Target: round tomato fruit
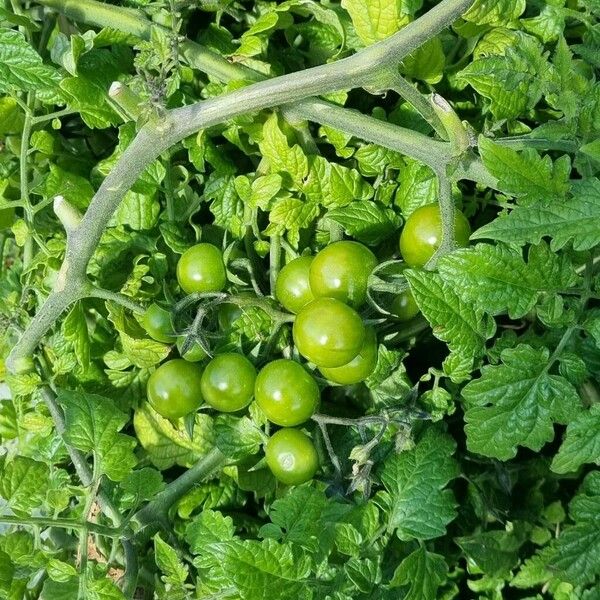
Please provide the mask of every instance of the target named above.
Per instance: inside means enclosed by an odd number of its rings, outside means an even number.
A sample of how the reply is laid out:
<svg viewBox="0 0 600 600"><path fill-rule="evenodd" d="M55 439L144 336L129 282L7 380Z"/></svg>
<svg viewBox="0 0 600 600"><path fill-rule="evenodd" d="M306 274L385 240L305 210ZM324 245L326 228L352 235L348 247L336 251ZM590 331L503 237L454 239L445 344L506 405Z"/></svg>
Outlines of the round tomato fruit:
<svg viewBox="0 0 600 600"><path fill-rule="evenodd" d="M148 401L155 411L165 418L174 420L184 416L196 410L203 402L200 385L203 369L197 364L188 362L182 359L173 359L159 366L148 380L147 389Z"/></svg>
<svg viewBox="0 0 600 600"><path fill-rule="evenodd" d="M348 363L339 367L328 368L324 367L320 367L320 371L325 378L334 383L345 385L355 384L365 380L373 371L377 362L378 352L377 339L374 329L369 327L366 330L365 340L361 349L357 356Z"/></svg>
<svg viewBox="0 0 600 600"><path fill-rule="evenodd" d="M265 449L266 462L276 479L287 485L299 485L313 478L319 467L318 455L311 439L300 430L286 428L278 431L272 435L266 444Z"/></svg>
<svg viewBox="0 0 600 600"><path fill-rule="evenodd" d="M390 308L393 315L401 322L408 321L415 317L419 312L419 308L414 298L410 289L406 289L395 297Z"/></svg>
<svg viewBox="0 0 600 600"><path fill-rule="evenodd" d="M287 264L282 268L277 277L275 295L277 299L286 310L296 314L305 306L314 299L309 282L309 269L314 259L312 256L300 256Z"/></svg>
<svg viewBox="0 0 600 600"><path fill-rule="evenodd" d="M153 302L145 312L142 319L142 323L145 330L151 338L157 341L165 343L172 343L175 339L175 333L171 321L170 312Z"/></svg>
<svg viewBox="0 0 600 600"><path fill-rule="evenodd" d="M256 377L256 369L248 359L240 354L234 353L225 353L214 357L205 368L201 380L201 390L204 400L212 407L222 412L235 412L247 406L250 402L253 396Z"/></svg>
<svg viewBox="0 0 600 600"><path fill-rule="evenodd" d="M224 289L227 282L226 271L221 250L212 244L200 243L186 250L180 258L177 265L177 278L180 286L185 293L190 294L196 292L217 292Z"/></svg>
<svg viewBox="0 0 600 600"><path fill-rule="evenodd" d="M431 258L441 243L442 233L442 223L439 206L436 202L418 208L410 215L406 221L400 237L400 251L404 260L408 266L416 268L423 267ZM457 247L467 247L471 231L469 223L463 213L455 209L455 239Z"/></svg>
<svg viewBox="0 0 600 600"><path fill-rule="evenodd" d="M318 253L311 264L309 277L311 290L315 297L332 297L356 308L365 303L367 294L367 281L370 274L377 264L376 256L366 246L354 241L338 241L329 245Z"/></svg>
<svg viewBox="0 0 600 600"><path fill-rule="evenodd" d="M320 367L339 367L348 363L355 358L361 349L365 338L365 328L361 319L356 311L340 301L333 298L318 298L302 309L295 319L293 326L293 337L295 345L302 356Z"/></svg>
<svg viewBox="0 0 600 600"><path fill-rule="evenodd" d="M280 426L291 427L302 423L309 419L318 407L320 396L318 385L312 376L297 362L287 359L279 359L269 363L262 368L257 377L254 392L257 403L270 421Z"/></svg>

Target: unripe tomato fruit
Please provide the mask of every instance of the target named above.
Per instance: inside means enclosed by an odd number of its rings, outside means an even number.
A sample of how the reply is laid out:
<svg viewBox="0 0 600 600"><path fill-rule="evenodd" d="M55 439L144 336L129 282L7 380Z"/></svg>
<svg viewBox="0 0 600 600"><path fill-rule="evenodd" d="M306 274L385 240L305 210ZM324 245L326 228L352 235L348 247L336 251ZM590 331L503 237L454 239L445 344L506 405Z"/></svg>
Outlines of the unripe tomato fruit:
<svg viewBox="0 0 600 600"><path fill-rule="evenodd" d="M361 319L356 311L342 302L333 298L318 298L302 309L296 317L293 327L293 337L295 345L302 356L320 367L339 367L348 363L360 352L365 338L365 328Z"/></svg>
<svg viewBox="0 0 600 600"><path fill-rule="evenodd" d="M395 297L390 308L393 315L397 317L397 319L403 322L408 321L415 317L419 312L419 308L409 288L399 294Z"/></svg>
<svg viewBox="0 0 600 600"><path fill-rule="evenodd" d="M320 367L320 371L325 378L334 383L345 385L355 384L365 380L373 371L377 363L378 351L377 340L375 332L373 328L369 327L366 330L365 340L361 349L357 356L348 363L339 367L328 368L324 367Z"/></svg>
<svg viewBox="0 0 600 600"><path fill-rule="evenodd" d="M185 293L190 294L196 292L217 292L224 289L227 282L226 271L221 250L212 244L200 243L186 250L180 258L177 265L177 278L180 286Z"/></svg>
<svg viewBox="0 0 600 600"><path fill-rule="evenodd" d="M370 274L377 264L376 256L366 246L354 241L339 241L328 245L316 255L310 267L309 277L311 290L315 297L328 297L333 298L357 308L365 303L367 295L367 281Z"/></svg>
<svg viewBox="0 0 600 600"><path fill-rule="evenodd" d="M298 425L308 420L317 409L320 399L319 387L313 377L298 363L292 360L284 359L279 359L266 364L257 375L255 387L255 397L259 406L270 421L280 426L291 427Z"/></svg>
<svg viewBox="0 0 600 600"><path fill-rule="evenodd" d="M311 290L309 280L309 269L314 259L312 256L301 256L287 263L282 269L277 277L275 295L277 299L285 309L293 313L297 313L305 306L313 300L314 296Z"/></svg>
<svg viewBox="0 0 600 600"><path fill-rule="evenodd" d="M400 237L399 245L402 256L408 266L416 268L423 267L431 258L441 243L442 233L442 221L439 206L436 202L418 208L410 215L406 221ZM462 212L455 209L455 240L458 247L464 247L468 246L471 229L468 221Z"/></svg>
<svg viewBox="0 0 600 600"><path fill-rule="evenodd" d="M289 429L285 428L274 433L267 442L265 449L266 462L276 479L287 485L299 485L313 478L319 467L318 455L311 439L299 429Z"/></svg>
<svg viewBox="0 0 600 600"><path fill-rule="evenodd" d="M235 412L247 406L253 397L256 377L256 369L248 359L240 354L234 353L225 353L214 357L205 368L201 380L201 390L204 400L212 407L222 412Z"/></svg>
<svg viewBox="0 0 600 600"><path fill-rule="evenodd" d="M188 362L182 359L173 359L159 366L148 380L147 389L148 401L157 413L166 418L174 420L184 416L196 410L203 402L200 385L203 369L197 364Z"/></svg>
<svg viewBox="0 0 600 600"><path fill-rule="evenodd" d="M163 308L156 303L152 303L143 315L142 323L145 330L151 338L157 341L165 343L173 343L175 339L175 333L171 321L171 317L169 311Z"/></svg>

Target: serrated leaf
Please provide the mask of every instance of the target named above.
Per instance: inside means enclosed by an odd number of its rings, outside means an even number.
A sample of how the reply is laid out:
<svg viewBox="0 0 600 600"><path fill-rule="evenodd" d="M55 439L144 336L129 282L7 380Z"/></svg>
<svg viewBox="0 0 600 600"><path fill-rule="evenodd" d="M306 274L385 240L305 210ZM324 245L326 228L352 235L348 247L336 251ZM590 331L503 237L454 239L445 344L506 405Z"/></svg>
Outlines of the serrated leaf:
<svg viewBox="0 0 600 600"><path fill-rule="evenodd" d="M416 161L409 158L405 159L406 166L400 170L399 178L400 186L396 194L395 202L400 208L405 219L409 217L417 208L437 201L438 186L437 179L431 168Z"/></svg>
<svg viewBox="0 0 600 600"><path fill-rule="evenodd" d="M495 142L480 135L478 146L483 162L488 169L499 181L499 189L507 194L515 196L523 201L546 200L556 201L567 194L569 187L569 180L571 169L571 165L568 155L553 162L548 155L541 157L534 149L529 149L519 152Z"/></svg>
<svg viewBox="0 0 600 600"><path fill-rule="evenodd" d="M463 17L466 20L482 25L486 24L496 26L510 23L516 19L524 12L526 4L525 0L476 0Z"/></svg>
<svg viewBox="0 0 600 600"><path fill-rule="evenodd" d="M502 530L494 530L484 531L468 536L455 538L455 542L465 553L486 575L494 577L507 577L510 571L519 562L519 550L527 539L526 532L522 527L515 531L509 532Z"/></svg>
<svg viewBox="0 0 600 600"><path fill-rule="evenodd" d="M121 500L121 504L128 507L137 506L143 502L151 499L157 494L164 489L165 485L163 478L160 472L150 467L143 467L143 468L131 471L120 483L123 494Z"/></svg>
<svg viewBox="0 0 600 600"><path fill-rule="evenodd" d="M76 448L84 452L92 452L98 464L99 472L106 474L112 480L119 481L127 476L138 461L133 451L136 445L136 439L118 432L129 422L127 416L119 410L112 400L99 395L63 390L58 393L57 401L64 407L66 427L64 437L67 442Z"/></svg>
<svg viewBox="0 0 600 600"><path fill-rule="evenodd" d="M569 508L569 516L576 524L568 526L562 531L555 547L555 554L549 562L549 566L552 571L557 571L562 580L578 585L584 585L594 580L596 576L600 574L600 522L598 518L600 511L600 472L594 471L589 474L584 481L581 492L571 502Z"/></svg>
<svg viewBox="0 0 600 600"><path fill-rule="evenodd" d="M9 94L11 90L26 91L33 91L44 90L54 92L60 80L58 72L53 68L43 63L41 58L27 41L21 32L11 29L0 27L0 91Z"/></svg>
<svg viewBox="0 0 600 600"><path fill-rule="evenodd" d="M430 324L434 335L439 339L447 343L453 357L468 369L472 369L475 363L484 353L486 340L493 336L495 329L495 323L490 317L486 316L480 308L464 301L458 294L454 286L447 283L436 273L424 271L406 270L405 275L409 283L413 295L421 311Z"/></svg>
<svg viewBox="0 0 600 600"><path fill-rule="evenodd" d="M160 570L164 575L163 580L167 583L177 586L183 586L188 576L189 572L188 567L183 564L179 558L176 551L157 534L154 537L154 547L156 564Z"/></svg>
<svg viewBox="0 0 600 600"><path fill-rule="evenodd" d="M490 100L490 110L496 119L506 119L515 118L533 108L541 98L545 87L543 75L549 69L541 45L536 39L523 33L519 44L514 47L507 47L504 55L484 56L472 62L458 74L459 81L469 84L480 94Z"/></svg>
<svg viewBox="0 0 600 600"><path fill-rule="evenodd" d="M562 443L557 454L553 458L551 467L554 472L562 474L576 471L584 463L594 463L600 466L600 405L594 404L589 410L580 412L575 419L569 423Z"/></svg>
<svg viewBox="0 0 600 600"><path fill-rule="evenodd" d="M44 499L49 481L49 468L45 463L22 456L18 456L5 463L0 470L0 495L14 511L30 512L40 506Z"/></svg>
<svg viewBox="0 0 600 600"><path fill-rule="evenodd" d="M535 349L522 343L515 348L504 350L501 355L502 364L497 366L483 366L481 378L468 383L462 393L466 403L465 419L466 423L467 446L470 451L507 461L515 456L518 446L524 446L537 451L554 437L553 422L566 423L575 414L580 403L579 397L574 387L562 377L548 373L546 367L549 357L548 348Z"/></svg>
<svg viewBox="0 0 600 600"><path fill-rule="evenodd" d="M428 551L422 546L405 558L397 568L390 582L390 587L408 587L402 600L434 600L438 598L437 591L446 578L448 567L443 556Z"/></svg>
<svg viewBox="0 0 600 600"><path fill-rule="evenodd" d="M311 202L333 208L346 206L354 200L365 200L373 197L373 189L369 183L363 179L360 173L354 169L350 169L339 164L330 162L320 156L314 156L311 162L307 178L303 185L302 190L307 199Z"/></svg>
<svg viewBox="0 0 600 600"><path fill-rule="evenodd" d="M234 460L240 460L255 454L259 451L263 439L261 430L247 417L237 417L222 414L217 416L214 422L214 430L216 438L216 445L225 456Z"/></svg>
<svg viewBox="0 0 600 600"><path fill-rule="evenodd" d="M527 263L523 260L522 253L500 244L495 246L481 243L473 247L458 250L442 258L437 265L441 276L448 283L453 285L465 300L481 307L484 311L494 315L507 311L512 320L521 318L531 310L542 294L553 295L574 285L578 280L575 270L566 257L557 255L551 252L545 243L529 248L529 259Z"/></svg>
<svg viewBox="0 0 600 600"><path fill-rule="evenodd" d="M342 5L349 13L357 33L364 45L368 45L387 38L409 22L408 15L403 13L402 8L403 2L396 0L342 0Z"/></svg>
<svg viewBox="0 0 600 600"><path fill-rule="evenodd" d="M252 600L286 600L290 598L301 600L309 600L312 596L307 580L311 573L311 562L309 557L288 544L280 544L273 540L267 539L262 541L233 539L229 541L208 545L205 552L194 561L202 568L219 569L223 583L233 587L242 598L252 598Z"/></svg>
<svg viewBox="0 0 600 600"><path fill-rule="evenodd" d="M63 331L66 339L72 343L75 355L80 366L85 369L90 365L90 342L86 319L82 304L82 302L78 302L73 307L63 322Z"/></svg>
<svg viewBox="0 0 600 600"><path fill-rule="evenodd" d="M197 554L201 554L209 544L233 540L235 528L231 517L223 515L219 512L211 510L204 510L187 525L185 533L185 538L189 545L192 553Z"/></svg>
<svg viewBox="0 0 600 600"><path fill-rule="evenodd" d="M600 182L596 177L572 182L572 197L562 201L547 200L531 206L517 206L508 214L502 215L473 233L471 239L492 239L509 243L539 243L543 237L551 237L551 249L557 250L563 247L571 240L575 250L587 250L600 243Z"/></svg>
<svg viewBox="0 0 600 600"><path fill-rule="evenodd" d="M263 128L263 138L259 145L262 154L269 162L273 171L281 174L285 177L291 178L292 185L297 189L301 188L303 180L307 176L309 167L307 158L298 143L290 147L286 137L279 127L277 114L273 113L266 121Z"/></svg>
<svg viewBox="0 0 600 600"><path fill-rule="evenodd" d="M387 494L386 503L389 507L389 527L394 529L401 540L422 539L430 539L445 535L446 525L456 517L456 503L452 491L445 489L448 483L458 475L458 466L452 456L455 450L455 441L433 428L426 430L414 448L392 456L385 461L380 477Z"/></svg>
<svg viewBox="0 0 600 600"><path fill-rule="evenodd" d="M133 423L137 437L153 465L160 469L166 469L176 464L189 467L214 446L214 434L212 424L212 420L208 415L196 413L193 434L191 439L182 422L175 424L157 414L148 404L144 403L139 409L134 412Z"/></svg>
<svg viewBox="0 0 600 600"><path fill-rule="evenodd" d="M331 210L326 214L328 218L338 223L343 227L346 234L365 244L374 245L378 244L398 231L400 226L401 220L399 216L395 214L393 210L382 206L375 202L367 200L352 202L343 208Z"/></svg>

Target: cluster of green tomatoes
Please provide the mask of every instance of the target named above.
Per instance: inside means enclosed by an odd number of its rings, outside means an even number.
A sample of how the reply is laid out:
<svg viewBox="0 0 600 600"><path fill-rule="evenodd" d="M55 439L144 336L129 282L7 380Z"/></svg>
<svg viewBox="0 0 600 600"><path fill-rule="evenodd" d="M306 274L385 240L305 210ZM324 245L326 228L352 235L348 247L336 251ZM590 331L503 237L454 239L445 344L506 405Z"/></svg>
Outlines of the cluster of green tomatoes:
<svg viewBox="0 0 600 600"><path fill-rule="evenodd" d="M320 391L315 377L298 361L288 358L276 358L258 370L246 356L235 352L226 352L210 357L199 344L185 348L185 337L177 337L173 328L170 312L153 303L143 316L143 326L153 339L166 343L176 343L181 357L164 362L149 378L147 389L148 401L157 413L168 419L176 420L196 411L203 403L218 411L231 414L241 411L254 399L269 421L280 428L271 435L265 445L266 462L277 479L286 485L297 485L312 478L319 467L317 451L310 437L299 428L311 418L320 405ZM288 262L277 275L275 290L276 301L293 316L292 336L297 353L316 367L325 380L337 385L352 385L364 381L375 369L378 353L377 337L374 328L366 326L358 311L366 304L369 275L378 264L377 258L369 248L355 241L344 240L331 243L315 255L302 255ZM227 285L227 274L221 250L212 244L198 243L183 253L177 264L177 281L185 294L222 292ZM407 266L419 268L426 264L436 250L441 237L441 222L438 205L432 204L416 210L407 220L400 238L400 249ZM409 290L394 298L391 309L398 321L408 321L417 315L418 308ZM470 230L467 219L457 210L455 227L457 244L467 245ZM227 303L220 306L227 311Z"/></svg>

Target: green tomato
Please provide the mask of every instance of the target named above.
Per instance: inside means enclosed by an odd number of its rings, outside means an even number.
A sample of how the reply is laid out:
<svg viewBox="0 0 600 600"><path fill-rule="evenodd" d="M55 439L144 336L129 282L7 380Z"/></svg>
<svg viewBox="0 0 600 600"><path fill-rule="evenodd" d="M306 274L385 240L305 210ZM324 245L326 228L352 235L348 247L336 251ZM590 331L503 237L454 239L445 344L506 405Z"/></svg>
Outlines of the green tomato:
<svg viewBox="0 0 600 600"><path fill-rule="evenodd" d="M221 250L212 244L200 243L186 250L179 260L177 266L177 277L179 284L185 293L190 294L196 292L217 292L224 289L227 282L226 271Z"/></svg>
<svg viewBox="0 0 600 600"><path fill-rule="evenodd" d="M311 290L309 280L309 269L314 259L312 256L301 256L291 261L282 268L277 278L276 284L275 295L277 299L285 309L293 313L297 313L305 306L315 298Z"/></svg>
<svg viewBox="0 0 600 600"><path fill-rule="evenodd" d="M328 297L335 298L356 308L360 307L366 301L367 293L367 281L370 274L377 264L376 256L365 246L355 241L340 241L331 244L319 252L310 266L310 287L315 297Z"/></svg>
<svg viewBox="0 0 600 600"><path fill-rule="evenodd" d="M399 320L403 322L408 321L415 317L419 312L419 308L414 298L410 289L406 289L395 297L391 304L390 311Z"/></svg>
<svg viewBox="0 0 600 600"><path fill-rule="evenodd" d="M150 376L147 386L148 401L157 413L168 419L174 420L184 416L196 410L203 402L200 385L203 369L197 364L188 362L182 359L173 359L163 364Z"/></svg>
<svg viewBox="0 0 600 600"><path fill-rule="evenodd" d="M314 444L308 436L298 429L281 429L272 435L266 444L265 449L266 462L276 479L287 485L299 485L313 478L319 467L319 459Z"/></svg>
<svg viewBox="0 0 600 600"><path fill-rule="evenodd" d="M252 399L256 377L256 370L253 365L246 357L236 353L226 353L215 356L207 365L201 378L201 390L203 398L212 407L223 412L235 412L247 406Z"/></svg>
<svg viewBox="0 0 600 600"><path fill-rule="evenodd" d="M316 410L320 400L320 392L315 380L300 364L292 360L284 359L279 359L269 363L261 369L257 377L254 392L257 403L270 421L280 426L291 427L302 423L309 419Z"/></svg>
<svg viewBox="0 0 600 600"><path fill-rule="evenodd" d="M10 228L13 224L15 220L15 212L13 208L6 209L0 210L0 231L6 229Z"/></svg>
<svg viewBox="0 0 600 600"><path fill-rule="evenodd" d="M438 203L434 203L417 208L407 219L400 237L400 251L406 264L411 267L418 268L423 267L431 258L441 243L442 231L442 222ZM455 210L455 240L458 247L466 247L469 243L469 238L471 233L470 224L462 212Z"/></svg>
<svg viewBox="0 0 600 600"><path fill-rule="evenodd" d="M296 317L293 327L293 338L296 346L301 355L319 367L339 367L352 361L361 350L365 337L365 328L359 315L354 309L333 298L318 298L305 307Z"/></svg>
<svg viewBox="0 0 600 600"><path fill-rule="evenodd" d="M340 367L328 368L324 367L320 367L320 371L325 378L334 383L345 385L355 384L365 380L373 371L377 363L378 353L378 348L376 335L374 329L370 327L366 329L366 336L362 347L358 355L350 362Z"/></svg>
<svg viewBox="0 0 600 600"><path fill-rule="evenodd" d="M186 336L181 336L177 338L177 348L179 352L181 357L185 360L189 362L198 362L202 360L207 357L207 353L197 341L195 341L185 354L182 352L184 344L186 340Z"/></svg>
<svg viewBox="0 0 600 600"><path fill-rule="evenodd" d="M171 321L170 312L153 302L143 315L142 322L144 329L151 338L157 341L165 343L172 343L175 339L175 333Z"/></svg>

